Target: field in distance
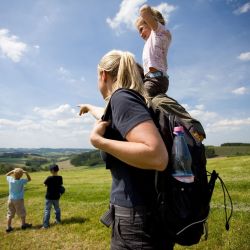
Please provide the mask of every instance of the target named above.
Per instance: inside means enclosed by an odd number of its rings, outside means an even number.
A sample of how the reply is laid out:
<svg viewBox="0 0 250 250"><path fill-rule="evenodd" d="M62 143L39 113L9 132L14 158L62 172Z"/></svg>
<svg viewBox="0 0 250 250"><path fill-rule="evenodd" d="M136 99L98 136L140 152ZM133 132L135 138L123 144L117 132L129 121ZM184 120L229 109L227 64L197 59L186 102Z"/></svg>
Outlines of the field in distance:
<svg viewBox="0 0 250 250"><path fill-rule="evenodd" d="M13 225L15 230L8 234L5 233L6 223L6 204L8 192L8 186L4 175L0 175L0 249L52 249L71 249L102 250L109 249L110 237L110 230L104 226L99 222L99 218L108 208L111 179L109 171L102 167L94 168L89 167L67 168L63 169L59 172L63 177L66 190L60 201L62 212L62 225L53 225L54 217L54 213L51 213L51 218L52 226L47 230L40 230L43 214L45 188L43 184L44 179L49 175L48 171L31 173L32 181L27 184L25 194L25 201L27 212L27 221L33 224L32 229L20 230L20 222L18 218L14 218ZM236 157L216 158L208 159L208 170L216 170L223 179L231 195L234 205L234 212L229 231L225 231L225 218L223 202L223 193L218 181L216 185L211 204L211 211L208 222L209 228L209 233L208 240L200 242L198 245L187 248L177 245L174 250L189 249L209 249L214 250L245 249L249 249L250 242L249 238L250 232L250 156L240 156Z"/></svg>

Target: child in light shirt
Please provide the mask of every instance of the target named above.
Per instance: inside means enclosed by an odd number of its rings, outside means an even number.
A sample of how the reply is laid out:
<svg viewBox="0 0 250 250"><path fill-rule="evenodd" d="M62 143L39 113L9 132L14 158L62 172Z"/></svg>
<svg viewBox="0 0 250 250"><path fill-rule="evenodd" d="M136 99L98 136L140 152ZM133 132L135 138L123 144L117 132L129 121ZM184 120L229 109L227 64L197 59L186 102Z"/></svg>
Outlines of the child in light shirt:
<svg viewBox="0 0 250 250"><path fill-rule="evenodd" d="M21 229L25 229L30 227L33 225L31 224L26 223L26 210L24 204L24 185L26 185L31 179L30 175L27 172L20 168L15 168L15 169L11 171L6 174L7 178L7 182L9 183L9 195L8 204L7 223L7 227L6 232L8 233L14 230L11 226L12 219L14 218L16 212L21 219ZM23 179L24 178L20 178L25 174L27 178Z"/></svg>
<svg viewBox="0 0 250 250"><path fill-rule="evenodd" d="M141 37L146 41L144 46L142 58L143 63L144 77L144 85L148 93L149 97L153 97L159 94L164 94L168 91L169 81L167 73L168 66L167 61L167 57L168 49L170 45L172 37L170 31L165 28L165 21L161 13L147 5L143 5L140 9L140 15L136 22L136 26L138 30Z"/></svg>

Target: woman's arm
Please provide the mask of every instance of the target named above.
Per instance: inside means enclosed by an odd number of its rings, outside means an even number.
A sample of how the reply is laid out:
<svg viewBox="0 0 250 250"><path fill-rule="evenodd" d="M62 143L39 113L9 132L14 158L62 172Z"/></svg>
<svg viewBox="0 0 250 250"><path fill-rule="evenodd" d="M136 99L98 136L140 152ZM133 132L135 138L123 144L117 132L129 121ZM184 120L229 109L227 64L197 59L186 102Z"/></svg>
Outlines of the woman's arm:
<svg viewBox="0 0 250 250"><path fill-rule="evenodd" d="M104 112L104 108L95 106L90 104L79 104L78 107L80 107L79 115L82 115L89 112L94 116L94 118L98 120L101 119L102 116Z"/></svg>
<svg viewBox="0 0 250 250"><path fill-rule="evenodd" d="M108 139L104 138L103 136L107 126L108 126L108 122L98 121L92 131L90 138L92 145L110 154L124 162L135 167L143 169L151 169L162 171L166 168L169 159L167 150L163 141L153 121L152 120L148 120L137 125L128 132L126 136L127 141L120 141Z"/></svg>

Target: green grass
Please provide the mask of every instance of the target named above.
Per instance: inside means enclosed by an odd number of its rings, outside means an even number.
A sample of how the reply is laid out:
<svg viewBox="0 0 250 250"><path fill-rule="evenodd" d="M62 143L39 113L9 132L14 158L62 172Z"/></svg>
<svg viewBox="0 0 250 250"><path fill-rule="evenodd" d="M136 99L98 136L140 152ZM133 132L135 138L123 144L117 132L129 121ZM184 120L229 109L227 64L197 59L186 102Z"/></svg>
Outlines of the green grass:
<svg viewBox="0 0 250 250"><path fill-rule="evenodd" d="M109 193L111 181L110 174L104 167L98 168L89 168L80 167L61 170L60 173L64 179L64 184L66 188L66 192L60 200L63 221L61 225L53 225L47 230L40 230L43 214L45 188L42 183L49 173L45 172L31 173L32 181L26 186L25 199L25 203L27 211L27 221L33 223L33 229L20 230L20 222L17 217L13 220L14 232L7 234L5 233L6 221L6 205L8 189L7 183L4 175L0 176L0 249L72 249L79 249L100 250L109 249L110 237L110 229L108 229L99 222L99 218L107 208L109 200ZM212 200L212 207L208 223L209 225L209 233L208 240L200 242L197 246L187 247L177 246L174 248L178 250L185 249L200 249L223 250L234 249L241 250L250 249L250 240L249 240L250 228L250 156L243 157L218 158L208 160L208 170L216 170L224 180L232 197L234 205L234 212L229 232L225 230L225 218L223 206L223 194L219 184L217 182ZM54 218L53 212L50 220L53 222Z"/></svg>

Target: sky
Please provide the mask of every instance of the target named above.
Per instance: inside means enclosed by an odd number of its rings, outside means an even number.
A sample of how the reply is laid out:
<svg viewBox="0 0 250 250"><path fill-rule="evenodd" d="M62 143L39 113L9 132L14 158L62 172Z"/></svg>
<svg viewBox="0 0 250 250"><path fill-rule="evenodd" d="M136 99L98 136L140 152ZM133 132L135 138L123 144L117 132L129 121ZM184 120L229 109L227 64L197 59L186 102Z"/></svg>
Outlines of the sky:
<svg viewBox="0 0 250 250"><path fill-rule="evenodd" d="M120 0L77 0L71 1L51 0L14 0L8 1L0 0L0 148L15 148L19 147L30 148L50 147L55 148L90 148L89 135L95 120L89 114L79 117L77 104L88 103L99 106L105 106L97 86L97 65L101 57L110 50L115 49L132 52L138 62L142 62L142 53L144 42L133 25L142 5L147 4L161 11L167 22L167 27L172 34L172 42L169 49L168 60L170 83L168 94L182 104L193 117L201 121L207 134L204 145L220 145L227 142L250 142L250 1L236 0L178 0L174 1Z"/></svg>

